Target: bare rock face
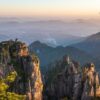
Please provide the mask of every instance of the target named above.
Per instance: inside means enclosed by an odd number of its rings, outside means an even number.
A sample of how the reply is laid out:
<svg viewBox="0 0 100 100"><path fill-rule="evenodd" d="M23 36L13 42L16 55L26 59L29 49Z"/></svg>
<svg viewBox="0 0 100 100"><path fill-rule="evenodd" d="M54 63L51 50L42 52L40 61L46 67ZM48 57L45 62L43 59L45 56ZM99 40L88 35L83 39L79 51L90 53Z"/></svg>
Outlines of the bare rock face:
<svg viewBox="0 0 100 100"><path fill-rule="evenodd" d="M54 79L52 83L48 86L47 91L48 98L43 100L48 100L49 97L49 100L61 100L65 98L68 98L68 100L81 100L77 98L79 98L79 93L78 95L80 88L81 80L79 68L79 64L77 62L73 61L71 61L69 57L64 57L62 63L64 64L59 64L63 67L61 68L64 68L62 72L58 73L56 77Z"/></svg>
<svg viewBox="0 0 100 100"><path fill-rule="evenodd" d="M42 96L43 84L41 79L41 75L39 67L40 62L39 64L39 60L36 60L32 62L35 62L33 63L34 67L33 71L34 69L34 72L32 74L32 78L34 81L33 80L34 85L33 96L34 100L42 100Z"/></svg>
<svg viewBox="0 0 100 100"><path fill-rule="evenodd" d="M65 98L67 98L67 100L100 100L100 89L99 76L97 72L96 71L94 64L92 63L87 64L81 68L80 67L79 63L66 58L66 62L67 62L65 67L61 66L64 68L65 68L62 72L58 73L54 80L51 83L47 88L47 99L45 96L44 100L61 100ZM61 65L63 65L62 63Z"/></svg>
<svg viewBox="0 0 100 100"><path fill-rule="evenodd" d="M86 65L85 66L83 70L83 77L84 75L83 81L83 85L84 89L83 87L82 97L81 100L91 100L93 99L96 100L94 99L98 100L95 98L100 97L100 85L99 80L100 82L98 74L95 69L95 67L93 63L90 63Z"/></svg>
<svg viewBox="0 0 100 100"><path fill-rule="evenodd" d="M1 62L0 71L0 77L5 77L7 73L8 73L14 70L16 71L18 75L15 81L12 85L12 86L9 90L16 93L21 94L26 94L27 96L27 100L42 100L42 94L43 86L41 74L40 69L40 63L38 57L33 54L30 54L28 50L28 48L26 44L16 40L17 41L12 41L13 40L9 41L5 41L1 43L0 44L0 64Z"/></svg>

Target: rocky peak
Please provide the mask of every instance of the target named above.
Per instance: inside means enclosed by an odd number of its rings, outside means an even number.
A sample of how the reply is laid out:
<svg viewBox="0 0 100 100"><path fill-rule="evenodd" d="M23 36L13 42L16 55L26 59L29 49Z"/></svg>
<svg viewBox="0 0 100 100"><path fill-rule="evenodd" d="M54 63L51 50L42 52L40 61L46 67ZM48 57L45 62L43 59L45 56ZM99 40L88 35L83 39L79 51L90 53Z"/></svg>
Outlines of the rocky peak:
<svg viewBox="0 0 100 100"><path fill-rule="evenodd" d="M70 57L68 55L64 55L66 56L63 56L63 62L67 63L68 64L71 62Z"/></svg>
<svg viewBox="0 0 100 100"><path fill-rule="evenodd" d="M21 44L20 47L19 56L28 56L29 54L28 48L25 43Z"/></svg>
<svg viewBox="0 0 100 100"><path fill-rule="evenodd" d="M0 78L1 76L3 77L7 75L7 73L8 73L14 70L16 71L18 75L14 83L10 89L9 90L16 93L20 94L24 94L26 95L28 100L42 100L42 93L43 85L41 75L40 68L40 64L39 60L37 56L33 54L30 54L28 48L26 44L20 41L16 40L17 41L5 41L0 43L1 50L0 55L1 68L0 69ZM5 67L2 66L4 65Z"/></svg>
<svg viewBox="0 0 100 100"><path fill-rule="evenodd" d="M85 65L81 68L79 63L76 61L71 60L67 55L67 59L68 57L70 61L70 63L64 64L62 63L67 61L66 59L66 55L65 57L64 55L63 60L57 67L55 64L55 67L59 69L61 67L65 69L59 71L58 73L52 81L51 84L50 84L47 86L45 91L44 92L46 91L46 95L44 95L45 100L48 100L48 96L49 98L49 100L62 100L62 99L69 100L99 100L100 98L100 89L99 76L95 68L95 65L93 63L89 63ZM64 66L66 67L63 67Z"/></svg>

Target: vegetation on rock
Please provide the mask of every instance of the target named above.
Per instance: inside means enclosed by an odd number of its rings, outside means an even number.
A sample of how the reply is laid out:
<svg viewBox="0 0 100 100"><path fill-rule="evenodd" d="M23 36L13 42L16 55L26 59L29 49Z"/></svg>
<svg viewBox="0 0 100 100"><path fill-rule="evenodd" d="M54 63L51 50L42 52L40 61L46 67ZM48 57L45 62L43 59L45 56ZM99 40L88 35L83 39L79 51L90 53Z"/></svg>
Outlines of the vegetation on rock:
<svg viewBox="0 0 100 100"><path fill-rule="evenodd" d="M30 54L28 48L26 44L16 39L15 41L12 40L8 41L4 41L0 43L0 72L1 82L0 87L4 86L3 87L5 88L1 88L1 94L2 98L4 96L3 100L24 100L25 98L29 100L41 100L42 98L42 89L43 87L41 75L39 67L40 63L38 57L33 54ZM2 94L3 92L4 94L4 95ZM1 98L0 100L2 100ZM7 99L4 99L5 98Z"/></svg>
<svg viewBox="0 0 100 100"><path fill-rule="evenodd" d="M14 82L17 75L18 74L14 71L15 72L11 72L4 80L4 78L0 78L0 100L26 100L26 95L20 95L13 92L9 92L8 90L11 82L12 84Z"/></svg>

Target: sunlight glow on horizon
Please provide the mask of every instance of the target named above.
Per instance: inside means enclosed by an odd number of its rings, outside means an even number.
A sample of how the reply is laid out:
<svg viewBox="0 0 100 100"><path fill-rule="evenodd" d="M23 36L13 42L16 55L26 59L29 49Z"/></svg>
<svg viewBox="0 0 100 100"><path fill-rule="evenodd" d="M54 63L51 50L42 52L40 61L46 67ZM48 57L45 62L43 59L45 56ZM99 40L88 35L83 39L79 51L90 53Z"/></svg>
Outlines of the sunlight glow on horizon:
<svg viewBox="0 0 100 100"><path fill-rule="evenodd" d="M82 17L98 17L99 19L100 15L99 13L100 11L100 0L0 0L0 16L48 16L46 17L53 16L57 16L61 17L63 16L67 16L71 17L72 16L77 17L75 16Z"/></svg>

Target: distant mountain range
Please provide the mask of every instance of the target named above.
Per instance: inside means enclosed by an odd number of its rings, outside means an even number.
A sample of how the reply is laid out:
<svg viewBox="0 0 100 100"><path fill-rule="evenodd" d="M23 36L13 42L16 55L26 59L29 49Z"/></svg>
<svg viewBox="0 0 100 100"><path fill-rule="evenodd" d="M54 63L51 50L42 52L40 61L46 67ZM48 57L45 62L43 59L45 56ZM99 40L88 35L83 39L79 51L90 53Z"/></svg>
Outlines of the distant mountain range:
<svg viewBox="0 0 100 100"><path fill-rule="evenodd" d="M14 39L18 38L20 40L24 41L29 44L30 44L34 41L37 41L38 40L42 42L43 43L45 43L50 46L55 47L60 45L65 46L71 45L71 44L80 42L84 40L86 38L71 35L64 33L61 32L61 34L57 33L59 32L55 33L48 33L50 34L46 33L42 33L40 32L39 34L35 34L31 32L30 31L28 35L27 32L24 32L19 34L18 32L19 30L15 32L16 34L9 33L10 29L8 32L8 33L6 32L4 32L8 34L4 34L3 36L3 32L1 35L0 33L0 40Z"/></svg>
<svg viewBox="0 0 100 100"><path fill-rule="evenodd" d="M88 52L90 51L95 52L91 50L93 47L91 45L94 45L95 46L94 50L97 50L97 48L99 49L98 52L99 54L100 49L98 45L100 44L99 41L97 45L96 43L98 42L95 43L93 40L93 42L89 42L91 41L91 38L92 40L94 36L99 34L100 33L87 37L83 42L78 43L74 45L74 44L70 46L63 47L63 46L52 47L47 45L47 44L39 42L40 41L33 42L29 47L31 52L33 52L33 51L39 56L41 63L42 68L45 68L42 66L47 66L51 63L52 63L60 59L65 55L69 55L73 59L80 62L81 64L82 65L88 62L93 62L97 67L98 68L100 64L100 62L99 58L98 58L94 56L90 53ZM86 43L87 43L87 41L89 41L88 44L89 45L85 44ZM91 49L88 49L90 48L91 46ZM98 41L98 39L96 40ZM82 44L84 43L84 45ZM90 44L90 47L89 46Z"/></svg>
<svg viewBox="0 0 100 100"><path fill-rule="evenodd" d="M88 21L83 19L78 19L70 22L70 21L68 22L60 20L42 20L38 21L19 19L13 18L5 20L6 19L1 18L0 21L0 41L18 38L20 40L28 43L30 48L31 52L36 52L39 56L41 61L41 65L43 66L47 66L48 64L52 63L58 59L60 59L63 55L67 54L73 58L74 59L78 61L82 64L89 61L92 61L99 65L100 59L100 33L97 33L93 35L86 37L81 37L81 34L86 33L86 31L89 33L97 31L99 28L99 23L94 24L95 21L92 22L94 23L89 23L92 21ZM77 35L75 34L80 34L80 36L75 36ZM91 31L90 29L91 27ZM75 35L73 35L74 33ZM40 41L37 41L38 40Z"/></svg>
<svg viewBox="0 0 100 100"><path fill-rule="evenodd" d="M65 33L59 34L57 33L53 34L51 33L49 38L43 39L45 40L40 42L43 42L50 46L55 47L61 45L62 46L66 46L80 42L84 40L85 38L86 37L81 37L70 35Z"/></svg>
<svg viewBox="0 0 100 100"><path fill-rule="evenodd" d="M93 62L97 65L99 66L100 64L100 54L99 56L100 52L100 32L99 32L95 34L87 37L86 38L82 38L73 36L66 34L52 34L49 36L54 38L48 38L50 37L45 34L44 35L42 34L40 35L41 39L45 39L45 41L41 40L39 40L43 42L36 41L30 44L29 47L31 52L35 51L34 52L40 57L41 62L41 66L46 66L51 63L53 63L53 62L58 60L62 57L67 54L68 55L74 59L80 62L82 65L87 62ZM9 37L12 37L12 35L6 35L0 34L0 41L6 40L11 38ZM35 37L37 37L33 35L35 34L31 34L29 35L27 34L24 38L25 39L28 41L27 39L29 38L34 40ZM20 34L19 38L23 38L23 36L23 34ZM64 48L63 45L68 45L70 46L66 46ZM62 45L62 46L58 46L59 44L64 44ZM58 40L58 44L57 42Z"/></svg>
<svg viewBox="0 0 100 100"><path fill-rule="evenodd" d="M72 45L72 46L84 51L93 56L96 58L100 59L100 32L97 33L88 37L83 41L79 43L75 44Z"/></svg>
<svg viewBox="0 0 100 100"><path fill-rule="evenodd" d="M83 19L67 20L55 20L51 19L51 20L46 19L42 20L29 19L11 18L0 18L0 35L4 35L10 39L14 39L17 38L22 41L24 41L29 44L30 44L34 41L36 41L38 40L42 42L47 44L47 45L55 47L56 46L61 45L66 46L71 45L71 44L80 42L85 39L82 35L83 34L88 35L85 33L89 33L94 32L98 30L100 25L99 24L95 25L93 21L93 23L90 23L91 21ZM0 38L2 38L1 36Z"/></svg>

